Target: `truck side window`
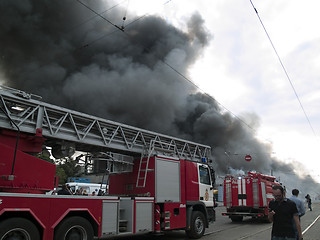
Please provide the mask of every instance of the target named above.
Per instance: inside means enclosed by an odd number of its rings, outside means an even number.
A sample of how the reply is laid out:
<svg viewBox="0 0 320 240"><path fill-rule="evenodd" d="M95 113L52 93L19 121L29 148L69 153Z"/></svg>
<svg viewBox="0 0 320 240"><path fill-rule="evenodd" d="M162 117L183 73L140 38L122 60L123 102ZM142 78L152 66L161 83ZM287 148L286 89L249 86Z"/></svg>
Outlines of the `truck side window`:
<svg viewBox="0 0 320 240"><path fill-rule="evenodd" d="M208 168L201 166L199 166L200 179L200 183L208 185L212 184L210 182L210 176Z"/></svg>

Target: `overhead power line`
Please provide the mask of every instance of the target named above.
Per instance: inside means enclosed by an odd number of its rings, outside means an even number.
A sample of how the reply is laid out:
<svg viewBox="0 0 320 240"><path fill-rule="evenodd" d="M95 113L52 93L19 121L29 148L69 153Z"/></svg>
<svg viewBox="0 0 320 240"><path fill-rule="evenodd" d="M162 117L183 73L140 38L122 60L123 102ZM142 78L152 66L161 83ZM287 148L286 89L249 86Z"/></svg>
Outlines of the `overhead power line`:
<svg viewBox="0 0 320 240"><path fill-rule="evenodd" d="M99 15L96 15L96 14L92 17L89 18L78 24L70 29L70 31L72 31L91 21L92 20L97 17L108 12L117 7L126 1L130 1L128 0L123 0L123 1L112 6L102 12L99 13ZM82 5L84 6L84 4L79 2L80 1L76 0L78 2Z"/></svg>
<svg viewBox="0 0 320 240"><path fill-rule="evenodd" d="M263 28L276 55L285 74L297 99L303 112L306 119L315 137L317 137L317 136L309 118L304 108L300 99L288 73L277 51L271 39L269 34L260 17L258 12L253 3L252 0L250 0L252 6Z"/></svg>
<svg viewBox="0 0 320 240"><path fill-rule="evenodd" d="M75 0L85 7L100 17L106 21L110 24L122 31L124 30L120 27L116 25L106 18L99 13L94 10L79 0Z"/></svg>

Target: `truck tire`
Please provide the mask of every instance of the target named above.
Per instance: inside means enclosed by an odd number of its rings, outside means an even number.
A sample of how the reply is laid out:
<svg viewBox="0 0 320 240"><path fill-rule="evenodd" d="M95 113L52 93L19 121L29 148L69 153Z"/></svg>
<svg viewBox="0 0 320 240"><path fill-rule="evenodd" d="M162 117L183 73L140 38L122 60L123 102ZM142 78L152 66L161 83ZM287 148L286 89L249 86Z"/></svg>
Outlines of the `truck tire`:
<svg viewBox="0 0 320 240"><path fill-rule="evenodd" d="M199 211L194 211L193 213L192 211L191 221L190 230L187 230L186 233L189 238L196 239L200 238L204 235L205 229L205 218L203 213Z"/></svg>
<svg viewBox="0 0 320 240"><path fill-rule="evenodd" d="M54 236L54 240L91 240L94 238L94 234L93 229L89 221L83 218L83 217L73 216L75 217L70 217L64 220L59 224L55 230Z"/></svg>
<svg viewBox="0 0 320 240"><path fill-rule="evenodd" d="M30 221L26 219L22 218L14 217L16 218L11 218L0 222L0 240L7 240L11 239L18 240L40 240L40 235L38 230L36 226Z"/></svg>

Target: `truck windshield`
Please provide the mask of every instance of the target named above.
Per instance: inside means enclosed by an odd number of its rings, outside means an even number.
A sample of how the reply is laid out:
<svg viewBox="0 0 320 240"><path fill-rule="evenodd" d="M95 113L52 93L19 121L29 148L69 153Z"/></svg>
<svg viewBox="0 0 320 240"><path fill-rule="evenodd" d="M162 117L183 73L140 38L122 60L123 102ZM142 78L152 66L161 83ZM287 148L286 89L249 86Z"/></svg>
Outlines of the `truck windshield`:
<svg viewBox="0 0 320 240"><path fill-rule="evenodd" d="M208 185L212 184L210 182L210 177L209 170L208 168L203 166L199 166L200 179L200 183Z"/></svg>

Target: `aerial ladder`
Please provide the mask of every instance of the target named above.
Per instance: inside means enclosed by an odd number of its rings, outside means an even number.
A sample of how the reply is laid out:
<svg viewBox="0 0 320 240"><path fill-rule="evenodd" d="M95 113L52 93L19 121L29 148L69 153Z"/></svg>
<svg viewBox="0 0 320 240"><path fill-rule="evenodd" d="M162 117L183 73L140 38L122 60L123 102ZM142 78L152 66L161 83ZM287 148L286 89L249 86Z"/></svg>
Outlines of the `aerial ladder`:
<svg viewBox="0 0 320 240"><path fill-rule="evenodd" d="M91 152L111 152L130 155L135 157L140 156L139 172L136 183L136 187L144 187L148 170L149 160L152 155L157 154L168 156L174 156L192 161L200 162L204 159L209 159L211 154L211 150L210 146L204 145L135 127L101 118L43 102L40 96L4 86L0 86L0 129L7 130L18 131L22 133L33 135L39 138L44 138L47 146L52 147L52 154L58 158L62 156L71 155L76 151ZM8 179L15 178L9 174Z"/></svg>

